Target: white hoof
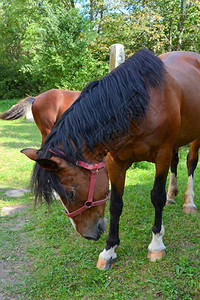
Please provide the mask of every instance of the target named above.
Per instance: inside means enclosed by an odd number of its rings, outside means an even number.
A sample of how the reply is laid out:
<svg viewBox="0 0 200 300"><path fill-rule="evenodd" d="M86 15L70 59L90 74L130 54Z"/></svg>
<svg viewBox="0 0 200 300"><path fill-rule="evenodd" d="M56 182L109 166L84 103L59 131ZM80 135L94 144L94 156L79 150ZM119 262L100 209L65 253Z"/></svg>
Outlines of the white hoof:
<svg viewBox="0 0 200 300"><path fill-rule="evenodd" d="M101 270L111 269L115 263L117 258L117 254L115 252L116 247L117 249L117 245L108 250L104 249L103 252L100 253L99 258L97 264L97 268Z"/></svg>
<svg viewBox="0 0 200 300"><path fill-rule="evenodd" d="M148 256L147 256L150 260L152 262L156 262L154 261L159 260L163 258L166 254L166 250L163 250L159 251L148 251Z"/></svg>
<svg viewBox="0 0 200 300"><path fill-rule="evenodd" d="M183 212L185 213L189 213L193 214L197 213L197 209L195 204L184 204L183 207Z"/></svg>
<svg viewBox="0 0 200 300"><path fill-rule="evenodd" d="M153 237L151 242L149 246L148 247L148 255L147 257L153 262L159 259L160 259L166 255L166 248L164 244L162 239L165 232L163 224L161 227L161 231L159 233L155 234L153 232Z"/></svg>

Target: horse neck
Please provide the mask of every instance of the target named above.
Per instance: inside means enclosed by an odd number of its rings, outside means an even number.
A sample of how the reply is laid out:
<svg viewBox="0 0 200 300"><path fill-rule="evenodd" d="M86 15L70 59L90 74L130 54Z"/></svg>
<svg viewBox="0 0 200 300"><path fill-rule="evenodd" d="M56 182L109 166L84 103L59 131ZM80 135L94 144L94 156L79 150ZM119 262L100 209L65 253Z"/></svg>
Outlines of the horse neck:
<svg viewBox="0 0 200 300"><path fill-rule="evenodd" d="M103 145L98 145L93 151L89 151L86 147L83 151L83 155L88 162L93 163L98 163L103 161L108 151L106 149Z"/></svg>
<svg viewBox="0 0 200 300"><path fill-rule="evenodd" d="M131 142L132 144L137 138L138 134L140 134L140 129L141 121L139 126L134 120L132 120L129 130L123 134L119 135L117 135L111 140L99 146L98 147L99 152L101 152L105 157L109 151L111 153L114 155L115 155L127 145Z"/></svg>
<svg viewBox="0 0 200 300"><path fill-rule="evenodd" d="M117 138L113 141L98 145L92 152L83 150L85 151L83 153L87 161L91 163L98 163L103 161L108 153L109 152L113 154L111 155L116 155L118 151L120 151L129 140L133 138L130 135L128 136Z"/></svg>
<svg viewBox="0 0 200 300"><path fill-rule="evenodd" d="M140 132L140 125L138 124L133 120L132 121L129 130L125 133L121 135L117 135L112 139L108 141L98 144L91 152L86 148L83 149L83 151L84 157L89 161L87 162L96 163L103 161L107 154L109 152L115 155L131 141L131 143L134 141Z"/></svg>

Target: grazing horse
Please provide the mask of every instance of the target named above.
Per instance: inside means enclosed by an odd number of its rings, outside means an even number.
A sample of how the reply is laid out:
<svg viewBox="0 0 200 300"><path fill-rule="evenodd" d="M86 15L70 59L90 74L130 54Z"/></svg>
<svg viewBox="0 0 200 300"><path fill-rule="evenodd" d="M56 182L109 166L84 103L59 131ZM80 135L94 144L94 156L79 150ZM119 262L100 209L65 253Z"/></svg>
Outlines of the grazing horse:
<svg viewBox="0 0 200 300"><path fill-rule="evenodd" d="M50 132L53 127L64 111L70 107L72 103L76 100L80 93L79 91L71 91L56 89L52 89L34 97L28 97L20 101L10 109L4 113L0 114L0 119L8 120L12 120L20 118L26 115L27 111L32 110L33 116L36 123L41 133L42 137L42 144L46 137ZM187 158L188 178L187 188L184 196L184 200L183 211L187 213L190 212L192 213L197 211L196 206L194 203L193 178L194 171L197 165L198 159L198 152L200 145L200 139L196 139L195 141L191 143L190 150ZM175 203L175 198L178 194L177 179L178 151L178 149L173 149L173 156L171 164L171 171L169 184L167 196L167 204ZM162 54L160 57L162 60Z"/></svg>
<svg viewBox="0 0 200 300"><path fill-rule="evenodd" d="M35 171L33 177L36 183L36 195L39 182L44 187L48 185L48 192L56 190L60 196L66 209L66 214L73 219L77 231L84 237L89 239L98 240L105 229L104 211L105 203L108 198L108 180L104 160L105 156L111 184L110 219L110 227L105 249L100 253L97 267L101 269L110 268L116 257L115 250L119 244L119 220L122 212L124 184L126 171L133 162L144 161L154 162L156 170L154 184L151 193L151 200L155 210L155 219L152 231L153 237L148 249L148 257L153 261L162 257L165 253L166 248L163 242L164 230L162 219L162 213L166 200L165 188L167 175L173 156L173 150L191 142L200 136L200 124L199 120L200 110L200 55L192 52L173 52L165 54L162 60L146 49L141 49L122 64L100 80L88 85L70 108L66 110L45 140L40 150L30 148L22 150L25 155L36 162L44 169L44 173ZM45 196L48 201L49 192Z"/></svg>

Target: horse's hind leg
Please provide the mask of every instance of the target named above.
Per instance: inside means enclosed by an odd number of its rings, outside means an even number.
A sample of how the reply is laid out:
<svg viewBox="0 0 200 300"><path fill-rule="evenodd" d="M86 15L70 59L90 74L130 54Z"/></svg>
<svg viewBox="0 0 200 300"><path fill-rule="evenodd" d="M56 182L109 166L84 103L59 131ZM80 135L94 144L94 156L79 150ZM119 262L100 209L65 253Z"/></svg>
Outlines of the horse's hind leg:
<svg viewBox="0 0 200 300"><path fill-rule="evenodd" d="M186 213L192 213L197 212L197 209L195 203L194 205L194 200L193 181L194 171L195 171L198 161L198 152L200 145L200 138L192 142L190 146L190 150L188 155L187 158L188 178L187 187L186 191L184 195L184 200L183 211Z"/></svg>
<svg viewBox="0 0 200 300"><path fill-rule="evenodd" d="M179 160L178 153L178 148L173 150L173 154L171 164L171 168L169 184L168 189L167 197L167 201L166 204L168 205L177 203L175 202L175 198L178 194L177 179L177 168Z"/></svg>

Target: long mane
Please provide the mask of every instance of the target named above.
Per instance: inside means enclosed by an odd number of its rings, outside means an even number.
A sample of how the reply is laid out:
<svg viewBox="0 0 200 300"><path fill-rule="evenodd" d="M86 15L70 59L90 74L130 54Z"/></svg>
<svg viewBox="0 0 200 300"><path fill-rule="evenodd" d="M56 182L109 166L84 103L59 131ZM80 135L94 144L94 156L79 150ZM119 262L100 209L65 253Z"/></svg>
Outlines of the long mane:
<svg viewBox="0 0 200 300"><path fill-rule="evenodd" d="M122 64L100 80L91 83L84 88L81 94L70 108L66 110L48 136L39 152L38 158L52 156L48 149L55 149L61 146L65 154L65 158L59 151L57 155L68 160L83 159L83 148L88 146L91 151L99 144L106 144L129 130L132 119L137 123L145 116L149 103L150 98L148 90L152 87L156 88L161 86L165 77L165 69L164 65L160 59L147 49L141 49L128 59ZM52 190L47 182L55 182L52 172L39 171L38 167L36 167L31 180L35 189L35 194L40 198L48 188L45 198L48 203L48 197Z"/></svg>
<svg viewBox="0 0 200 300"><path fill-rule="evenodd" d="M57 147L61 145L69 159L78 159L82 158L82 149L86 144L92 151L98 143L106 143L113 140L116 135L120 135L130 128L130 122L133 118L136 122L145 116L149 101L149 97L148 88L159 86L163 79L165 71L162 61L150 51L146 49L141 49L128 59L121 65L100 80L91 83L84 89L79 97L74 103L62 116L45 141L43 149L47 149Z"/></svg>

